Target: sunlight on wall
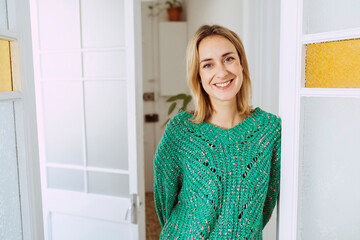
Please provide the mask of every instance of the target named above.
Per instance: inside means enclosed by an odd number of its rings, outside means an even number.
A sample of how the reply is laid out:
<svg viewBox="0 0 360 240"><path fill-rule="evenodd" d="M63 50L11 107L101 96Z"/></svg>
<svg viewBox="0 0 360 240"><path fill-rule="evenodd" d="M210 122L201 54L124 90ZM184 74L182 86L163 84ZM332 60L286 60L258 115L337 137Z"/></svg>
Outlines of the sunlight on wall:
<svg viewBox="0 0 360 240"><path fill-rule="evenodd" d="M12 81L11 66L10 45L10 41L6 40L0 39L0 92L5 92L12 91Z"/></svg>
<svg viewBox="0 0 360 240"><path fill-rule="evenodd" d="M352 40L347 40L330 42L311 44L307 45L306 64L306 81L305 86L311 88L360 88L360 39L354 39Z"/></svg>

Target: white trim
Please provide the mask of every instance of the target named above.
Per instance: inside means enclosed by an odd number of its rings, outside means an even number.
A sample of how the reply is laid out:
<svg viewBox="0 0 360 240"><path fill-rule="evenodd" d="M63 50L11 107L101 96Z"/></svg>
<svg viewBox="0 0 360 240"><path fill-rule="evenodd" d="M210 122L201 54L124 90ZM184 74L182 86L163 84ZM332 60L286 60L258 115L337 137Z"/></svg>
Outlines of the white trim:
<svg viewBox="0 0 360 240"><path fill-rule="evenodd" d="M23 94L21 92L15 91L11 91L13 92L0 92L0 101L15 100L21 99L23 98Z"/></svg>
<svg viewBox="0 0 360 240"><path fill-rule="evenodd" d="M278 235L278 240L283 240L296 239L297 233L297 212L298 190L299 131L299 115L300 105L299 92L301 84L301 62L302 44L301 40L302 34L302 0L297 0L291 1L281 0L281 7L280 54L279 88L279 114L282 118L281 175L279 210Z"/></svg>
<svg viewBox="0 0 360 240"><path fill-rule="evenodd" d="M35 89L37 112L37 124L39 147L40 174L41 178L42 194L42 200L46 199L45 198L45 191L47 184L45 180L46 178L46 167L44 164L46 157L45 149L44 144L45 140L44 127L43 111L42 102L42 85L40 82L40 60L39 49L40 45L39 38L40 40L39 25L39 8L37 0L30 0L31 21L32 35L33 60L34 68L34 75ZM42 202L43 212L43 221L44 227L43 231L46 239L51 240L51 228L49 232L48 226L51 226L51 216L48 214L49 210L46 200Z"/></svg>
<svg viewBox="0 0 360 240"><path fill-rule="evenodd" d="M42 211L41 186L40 175L38 139L37 134L37 130L34 77L31 33L30 16L30 3L26 0L17 0L13 7L16 9L16 28L19 33L18 45L19 47L19 65L21 80L21 84L23 96L22 100L23 114L24 144L24 154L26 161L26 187L28 202L28 213L30 222L29 223L29 236L24 236L24 239L39 240L44 239Z"/></svg>
<svg viewBox="0 0 360 240"><path fill-rule="evenodd" d="M113 77L115 78L109 77L100 78L98 77L85 77L81 79L84 81L125 81L129 80L125 77Z"/></svg>
<svg viewBox="0 0 360 240"><path fill-rule="evenodd" d="M31 221L29 214L30 209L29 198L29 194L27 184L27 175L26 170L28 166L27 165L25 150L25 137L24 121L22 101L21 99L18 101L14 101L13 106L15 125L16 142L17 154L18 176L19 180L20 200L21 208L22 230L22 234L24 239L30 239L31 233L30 226L29 222Z"/></svg>
<svg viewBox="0 0 360 240"><path fill-rule="evenodd" d="M116 169L112 169L97 167L90 167L79 165L64 164L58 163L50 163L48 162L44 165L46 165L46 167L60 168L67 169L72 169L88 171L103 172L110 173L125 174L129 174L129 172L128 170Z"/></svg>
<svg viewBox="0 0 360 240"><path fill-rule="evenodd" d="M127 49L124 47L114 47L112 48L88 48L82 49L78 48L70 49L47 49L49 50L44 49L39 51L40 54L48 54L69 53L75 53L94 52L109 52L120 51L124 51Z"/></svg>
<svg viewBox="0 0 360 240"><path fill-rule="evenodd" d="M79 82L84 81L127 81L127 78L125 77L103 77L105 78L99 77L80 77L78 78L40 78L40 82L50 82L63 81L61 82L68 81L72 82L77 81Z"/></svg>
<svg viewBox="0 0 360 240"><path fill-rule="evenodd" d="M264 52L264 16L264 3L262 0L261 2L257 1L255 3L255 7L257 16L256 20L255 25L259 27L256 32L257 32L258 36L256 36L256 51L255 49L257 59L256 60L256 64L255 69L259 70L255 73L257 76L258 90L257 88L258 96L258 101L261 106L263 106L264 102L263 94L264 68L265 65L263 56Z"/></svg>
<svg viewBox="0 0 360 240"><path fill-rule="evenodd" d="M11 41L16 40L19 38L19 34L11 31L5 30L0 29L0 39L9 40Z"/></svg>
<svg viewBox="0 0 360 240"><path fill-rule="evenodd" d="M129 171L128 170L108 169L104 168L92 167L86 167L86 169L87 171L100 172L110 173L125 174L129 175Z"/></svg>
<svg viewBox="0 0 360 240"><path fill-rule="evenodd" d="M136 168L137 164L136 162L137 158L136 143L136 136L132 133L137 133L136 124L136 111L135 107L136 99L135 93L136 87L135 62L135 32L134 28L135 24L134 20L134 2L127 0L124 2L125 20L125 34L126 38L125 40L128 51L126 51L127 67L127 76L128 80L127 89L127 102L133 104L128 104L127 108L128 140L128 153L129 169L130 173L136 173ZM137 193L137 181L136 176L130 177L130 194Z"/></svg>
<svg viewBox="0 0 360 240"><path fill-rule="evenodd" d="M300 91L300 96L303 97L353 97L360 98L360 88L355 89L353 88L349 89L345 88L301 88Z"/></svg>
<svg viewBox="0 0 360 240"><path fill-rule="evenodd" d="M133 226L136 230L132 239L145 239L145 190L144 173L143 118L143 105L142 98L137 97L143 95L142 78L142 43L141 20L141 7L140 0L126 0L124 3L125 17L126 45L127 73L128 82L127 86L128 92L127 98L128 102L128 128L129 168L130 175L129 176L130 184L129 189L131 194L137 194L138 198L137 219L137 224Z"/></svg>
<svg viewBox="0 0 360 240"><path fill-rule="evenodd" d="M313 34L309 34L303 35L302 39L302 43L305 44L317 43L334 41L351 39L360 38L360 28L355 28L353 29L342 30L336 31L326 32Z"/></svg>
<svg viewBox="0 0 360 240"><path fill-rule="evenodd" d="M49 188L47 191L47 196L49 200L49 210L50 208L52 213L57 212L64 214L69 214L79 216L83 216L89 218L93 218L101 220L118 222L126 223L130 220L124 220L126 208L123 208L124 205L129 205L130 199L116 196L100 195L92 193L87 193L71 191L68 190L54 189ZM98 208L97 205L106 203L112 206L112 208ZM94 211L90 213L86 209L90 206ZM49 223L51 223L51 219L49 216Z"/></svg>

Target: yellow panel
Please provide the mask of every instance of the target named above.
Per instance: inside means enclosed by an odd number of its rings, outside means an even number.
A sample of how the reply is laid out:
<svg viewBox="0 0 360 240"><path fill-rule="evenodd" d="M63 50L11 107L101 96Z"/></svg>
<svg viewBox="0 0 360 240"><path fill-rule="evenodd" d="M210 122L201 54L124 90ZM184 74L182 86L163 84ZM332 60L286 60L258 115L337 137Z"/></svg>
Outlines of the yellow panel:
<svg viewBox="0 0 360 240"><path fill-rule="evenodd" d="M305 86L311 88L360 88L360 39L355 39L353 40L347 40L330 42L311 44L307 45L306 68L306 81Z"/></svg>
<svg viewBox="0 0 360 240"><path fill-rule="evenodd" d="M11 66L10 45L10 41L0 39L0 92L5 92L12 91L12 83Z"/></svg>

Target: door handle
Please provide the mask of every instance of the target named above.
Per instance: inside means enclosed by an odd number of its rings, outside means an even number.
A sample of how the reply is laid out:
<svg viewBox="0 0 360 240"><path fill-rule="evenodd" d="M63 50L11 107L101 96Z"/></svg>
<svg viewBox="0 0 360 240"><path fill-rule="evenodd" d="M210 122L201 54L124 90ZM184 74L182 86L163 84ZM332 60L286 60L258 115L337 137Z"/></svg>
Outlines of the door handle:
<svg viewBox="0 0 360 240"><path fill-rule="evenodd" d="M137 200L137 194L131 194L130 200L130 204L126 212L125 219L126 221L128 218L130 212L130 222L133 224L137 224L137 204L136 206Z"/></svg>

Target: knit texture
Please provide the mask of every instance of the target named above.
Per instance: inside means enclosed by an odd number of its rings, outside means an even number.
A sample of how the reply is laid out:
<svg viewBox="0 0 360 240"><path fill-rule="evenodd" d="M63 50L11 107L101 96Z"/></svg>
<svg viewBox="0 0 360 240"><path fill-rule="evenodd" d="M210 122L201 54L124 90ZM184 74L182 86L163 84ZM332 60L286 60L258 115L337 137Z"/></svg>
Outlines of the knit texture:
<svg viewBox="0 0 360 240"><path fill-rule="evenodd" d="M279 192L280 168L281 122L280 118L257 107L247 118L231 129L223 129L205 122L198 124L191 122L192 115L182 110L167 123L165 131L156 151L154 159L154 197L156 210L162 229L160 239L262 239L262 230L269 220L275 206Z"/></svg>

